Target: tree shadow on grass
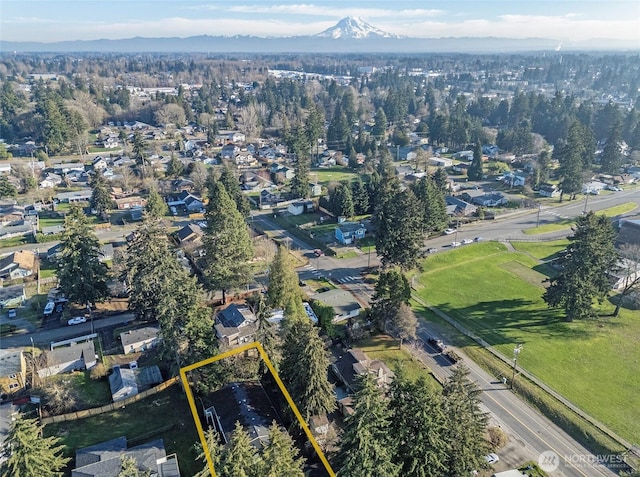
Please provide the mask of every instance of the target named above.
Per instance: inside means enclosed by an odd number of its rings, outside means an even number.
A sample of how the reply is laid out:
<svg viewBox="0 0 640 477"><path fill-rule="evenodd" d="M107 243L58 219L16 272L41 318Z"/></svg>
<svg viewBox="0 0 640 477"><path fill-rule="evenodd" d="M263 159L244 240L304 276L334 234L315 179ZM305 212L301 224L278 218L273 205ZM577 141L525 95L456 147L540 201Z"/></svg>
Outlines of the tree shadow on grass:
<svg viewBox="0 0 640 477"><path fill-rule="evenodd" d="M531 309L532 301L521 299L505 300L480 302L467 307L453 307L448 303L439 305L438 309L460 322L465 328L494 346L519 342L523 342L534 333L541 339L554 339L560 337L566 337L575 340L589 340L600 331L594 327L588 330L583 327L577 327L566 321L559 310L544 308ZM609 326L619 326L619 324L604 318L600 319Z"/></svg>

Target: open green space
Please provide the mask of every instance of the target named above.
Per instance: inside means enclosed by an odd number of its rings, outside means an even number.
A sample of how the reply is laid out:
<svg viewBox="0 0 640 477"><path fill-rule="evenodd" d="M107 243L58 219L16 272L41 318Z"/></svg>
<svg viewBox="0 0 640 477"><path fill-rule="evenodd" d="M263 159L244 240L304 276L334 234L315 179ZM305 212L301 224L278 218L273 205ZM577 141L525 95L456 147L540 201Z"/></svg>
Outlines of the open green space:
<svg viewBox="0 0 640 477"><path fill-rule="evenodd" d="M565 249L569 245L569 240L561 240L546 242L512 242L512 246L518 251L526 253L542 261L550 260L556 257L557 253Z"/></svg>
<svg viewBox="0 0 640 477"><path fill-rule="evenodd" d="M177 384L162 392L135 403L120 408L114 411L79 420L50 424L45 427L44 432L45 436L60 436L65 447L65 455L73 456L76 449L92 445L125 435L131 447L159 438L163 439L167 454L177 453L180 457L179 464L182 475L195 475L203 466L197 460L193 445L199 441L189 406L179 384Z"/></svg>
<svg viewBox="0 0 640 477"><path fill-rule="evenodd" d="M553 223L527 229L522 232L527 235L535 235L547 233L570 228L575 224L575 220L571 219L563 219ZM629 202L622 204L598 211L596 213L610 217L615 217L632 211L638 208L638 204L634 202Z"/></svg>
<svg viewBox="0 0 640 477"><path fill-rule="evenodd" d="M415 358L408 351L399 348L399 341L394 339L387 335L375 335L358 342L354 347L363 351L372 359L376 359L384 362L392 371L397 372L401 369L409 379L415 380L422 376L426 377L428 381L435 386L439 386L438 382L430 372L428 368Z"/></svg>
<svg viewBox="0 0 640 477"><path fill-rule="evenodd" d="M336 166L329 168L320 168L311 170L309 174L310 178L314 181L317 177L317 182L324 185L330 182L340 182L344 180L351 181L355 179L358 175L357 173L346 167Z"/></svg>
<svg viewBox="0 0 640 477"><path fill-rule="evenodd" d="M106 379L98 380L91 379L90 375L90 371L86 370L85 371L75 372L68 374L59 374L46 378L46 382L57 382L62 384L68 388L72 388L80 409L102 406L111 402L111 394L108 381Z"/></svg>
<svg viewBox="0 0 640 477"><path fill-rule="evenodd" d="M622 309L619 318L609 317L614 306L607 301L599 307L601 318L593 321L566 322L560 310L549 309L542 300L543 284L533 283L543 278L539 261L524 253L507 251L504 245L489 242L471 245L426 258L424 265L424 273L420 275L418 294L422 299L451 316L492 345L506 357L511 359L515 344L523 343L523 349L518 358L518 363L588 413L631 442L640 441L640 420L637 413L640 408L640 382L637 378L637 368L640 361L640 311ZM537 256L548 257L557 252L559 245L556 241L545 252L542 243L534 250Z"/></svg>

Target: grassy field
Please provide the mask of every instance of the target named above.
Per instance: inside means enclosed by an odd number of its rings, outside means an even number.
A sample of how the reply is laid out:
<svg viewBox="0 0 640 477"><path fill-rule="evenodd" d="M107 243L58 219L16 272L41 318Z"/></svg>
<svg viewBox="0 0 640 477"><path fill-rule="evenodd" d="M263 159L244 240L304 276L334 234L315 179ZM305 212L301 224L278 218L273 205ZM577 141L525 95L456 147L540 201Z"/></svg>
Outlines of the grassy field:
<svg viewBox="0 0 640 477"><path fill-rule="evenodd" d="M608 317L614 307L607 301L600 309L602 318L593 321L565 322L560 311L548 309L542 299L544 274L540 272L539 261L524 253L507 251L504 245L487 242L432 256L426 259L418 293L424 300L450 315L493 345L505 356L510 359L515 343L525 343L517 362L587 412L632 442L640 441L640 382L637 378L637 370L640 365L640 311L622 310L619 318ZM541 257L553 256L561 245L555 242L545 252L543 244L517 246Z"/></svg>
<svg viewBox="0 0 640 477"><path fill-rule="evenodd" d="M563 219L557 222L523 230L523 233L527 235L536 235L570 228L575 224L575 220L571 219ZM632 211L638 208L638 204L634 202L628 202L623 204L598 211L597 213L609 217L615 217Z"/></svg>
<svg viewBox="0 0 640 477"><path fill-rule="evenodd" d="M79 372L74 372L70 374L62 374L51 376L48 380L59 382L68 387L73 387L77 394L79 403L81 408L87 408L96 407L107 404L111 402L111 395L108 380L92 380L90 377L90 371L86 370Z"/></svg>
<svg viewBox="0 0 640 477"><path fill-rule="evenodd" d="M357 173L348 168L340 166L336 166L331 168L313 169L309 174L310 178L314 179L317 177L318 183L325 185L331 182L339 182L344 180L351 181L355 179L358 175Z"/></svg>
<svg viewBox="0 0 640 477"><path fill-rule="evenodd" d="M122 436L126 436L130 447L159 438L163 439L167 454L177 453L180 457L179 464L182 475L193 475L203 467L196 459L196 454L192 445L199 441L191 413L186 398L179 385L174 385L168 389L146 399L111 412L80 420L46 425L44 432L45 436L60 436L65 447L65 455L73 457L75 449L92 445Z"/></svg>
<svg viewBox="0 0 640 477"><path fill-rule="evenodd" d="M355 347L365 352L370 358L381 360L391 369L396 372L401 368L408 378L414 380L421 376L427 377L429 382L432 382L434 386L439 386L439 384L429 371L427 367L413 357L408 351L399 349L399 341L392 338L387 335L376 335L357 343Z"/></svg>

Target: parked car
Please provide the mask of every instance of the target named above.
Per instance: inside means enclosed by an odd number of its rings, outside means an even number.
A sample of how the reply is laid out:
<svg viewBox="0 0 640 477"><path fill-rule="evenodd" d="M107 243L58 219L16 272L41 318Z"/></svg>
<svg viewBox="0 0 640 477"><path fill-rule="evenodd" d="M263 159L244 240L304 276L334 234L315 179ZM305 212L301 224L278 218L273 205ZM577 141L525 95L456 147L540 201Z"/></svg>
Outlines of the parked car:
<svg viewBox="0 0 640 477"><path fill-rule="evenodd" d="M55 313L62 313L64 309L64 302L60 302L56 304L55 309Z"/></svg>
<svg viewBox="0 0 640 477"><path fill-rule="evenodd" d="M613 185L608 185L607 188L608 190L613 191L622 191L623 189L617 186Z"/></svg>
<svg viewBox="0 0 640 477"><path fill-rule="evenodd" d="M477 238L476 236L473 240L475 241L473 242L479 242L484 240L484 238L480 236L479 236Z"/></svg>
<svg viewBox="0 0 640 477"><path fill-rule="evenodd" d="M474 241L472 239L468 239L466 238L461 241L462 244L470 244Z"/></svg>
<svg viewBox="0 0 640 477"><path fill-rule="evenodd" d="M451 243L451 247L458 247L462 245L460 244L462 243L458 242L455 241Z"/></svg>
<svg viewBox="0 0 640 477"><path fill-rule="evenodd" d="M314 252L315 255L319 257L324 255L324 253L319 249L315 249Z"/></svg>
<svg viewBox="0 0 640 477"><path fill-rule="evenodd" d="M428 248L427 251L428 254L432 254L437 252L437 248L436 248L430 247L432 248Z"/></svg>
<svg viewBox="0 0 640 477"><path fill-rule="evenodd" d="M68 320L68 324L69 326L76 325L83 323L84 323L87 321L85 317L80 316L78 317L74 317Z"/></svg>
<svg viewBox="0 0 640 477"><path fill-rule="evenodd" d="M498 462L499 461L499 457L498 455L494 453L491 453L484 457L485 461L489 464L492 465Z"/></svg>
<svg viewBox="0 0 640 477"><path fill-rule="evenodd" d="M444 230L444 234L449 235L454 234L456 231L456 229L452 228L448 228Z"/></svg>
<svg viewBox="0 0 640 477"><path fill-rule="evenodd" d="M11 319L16 318L17 314L16 310L14 309L9 309L8 312L8 318Z"/></svg>

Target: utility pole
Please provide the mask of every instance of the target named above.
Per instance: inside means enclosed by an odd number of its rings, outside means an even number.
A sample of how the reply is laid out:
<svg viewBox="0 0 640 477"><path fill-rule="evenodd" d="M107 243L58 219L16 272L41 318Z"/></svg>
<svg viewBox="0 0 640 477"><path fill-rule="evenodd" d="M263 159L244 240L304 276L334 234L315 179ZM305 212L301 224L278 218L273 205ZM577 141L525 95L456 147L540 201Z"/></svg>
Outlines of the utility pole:
<svg viewBox="0 0 640 477"><path fill-rule="evenodd" d="M514 356L513 361L514 361L512 377L511 384L511 389L515 388L514 387L515 375L516 377L517 360L518 356L522 348L522 344L518 344L518 346L513 350Z"/></svg>
<svg viewBox="0 0 640 477"><path fill-rule="evenodd" d="M536 227L539 227L540 221L541 205L542 204L538 203L537 221Z"/></svg>

